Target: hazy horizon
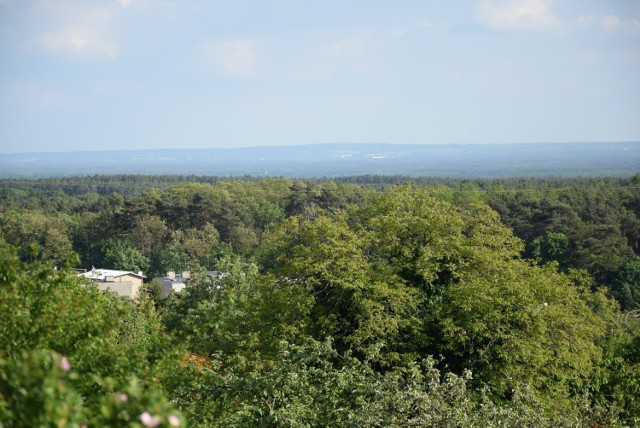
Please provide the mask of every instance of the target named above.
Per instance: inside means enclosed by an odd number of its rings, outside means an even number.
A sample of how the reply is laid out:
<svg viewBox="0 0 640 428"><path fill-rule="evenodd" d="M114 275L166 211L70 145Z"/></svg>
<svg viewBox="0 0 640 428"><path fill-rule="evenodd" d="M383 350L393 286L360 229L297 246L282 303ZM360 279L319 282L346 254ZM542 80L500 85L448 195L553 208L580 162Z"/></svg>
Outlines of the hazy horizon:
<svg viewBox="0 0 640 428"><path fill-rule="evenodd" d="M239 0L231 3L200 0L0 0L0 153L96 150L281 146L329 143L466 144L640 140L640 3L632 0L564 2L548 0L468 0L452 3L416 0L393 2L387 0L363 1Z"/></svg>
<svg viewBox="0 0 640 428"><path fill-rule="evenodd" d="M132 148L75 149L67 150L11 151L1 151L5 148L0 148L0 153L11 155L45 154L50 153L57 154L91 152L129 152L152 151L180 151L213 150L258 149L310 147L315 146L369 146L373 145L406 147L413 146L419 147L458 146L507 146L546 145L553 144L564 145L595 144L599 145L616 144L640 144L640 140L629 140L625 141L569 141L557 142L543 141L521 142L491 142L485 143L475 142L463 143L465 142L443 143L398 143L376 142L324 142L301 144L280 144L260 145L205 147L154 147Z"/></svg>
<svg viewBox="0 0 640 428"><path fill-rule="evenodd" d="M640 163L640 142L612 142L604 143L465 144L422 145L410 144L319 144L283 146L238 147L232 148L148 149L27 153L7 153L0 157L0 177L20 177L31 178L61 176L127 174L164 174L275 177L328 177L370 175L402 175L476 178L483 177L599 176L622 177L637 174Z"/></svg>

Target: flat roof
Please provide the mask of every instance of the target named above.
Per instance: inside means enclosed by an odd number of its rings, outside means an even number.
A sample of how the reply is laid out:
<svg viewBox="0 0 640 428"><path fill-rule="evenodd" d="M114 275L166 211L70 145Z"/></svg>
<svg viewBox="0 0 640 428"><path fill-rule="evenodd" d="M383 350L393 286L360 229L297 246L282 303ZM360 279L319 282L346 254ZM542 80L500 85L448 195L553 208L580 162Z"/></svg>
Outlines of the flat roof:
<svg viewBox="0 0 640 428"><path fill-rule="evenodd" d="M85 278L99 280L103 280L107 277L118 277L126 275L131 275L139 277L144 279L144 275L135 272L129 271L116 270L106 269L93 269L82 274L79 274L85 277Z"/></svg>

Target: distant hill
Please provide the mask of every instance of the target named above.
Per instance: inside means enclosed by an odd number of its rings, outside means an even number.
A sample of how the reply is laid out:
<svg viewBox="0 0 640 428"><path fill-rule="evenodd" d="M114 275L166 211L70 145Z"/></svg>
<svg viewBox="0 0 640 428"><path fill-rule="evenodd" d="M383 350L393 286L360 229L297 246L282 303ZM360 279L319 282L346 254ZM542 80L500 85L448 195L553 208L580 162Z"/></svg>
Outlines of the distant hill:
<svg viewBox="0 0 640 428"><path fill-rule="evenodd" d="M184 149L99 151L3 154L0 160L0 178L29 178L102 174L183 174L229 176L275 176L316 178L356 175L398 175L466 178L611 176L616 177L628 176L640 171L640 142L616 142L612 143L558 143L475 145L340 144L259 147L224 149Z"/></svg>

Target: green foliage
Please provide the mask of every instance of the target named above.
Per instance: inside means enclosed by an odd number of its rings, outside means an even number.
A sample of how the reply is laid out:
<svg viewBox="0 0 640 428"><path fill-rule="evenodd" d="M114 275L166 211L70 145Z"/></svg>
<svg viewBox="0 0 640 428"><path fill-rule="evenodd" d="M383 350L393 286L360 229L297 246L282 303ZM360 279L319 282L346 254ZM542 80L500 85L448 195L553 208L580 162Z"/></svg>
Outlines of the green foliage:
<svg viewBox="0 0 640 428"><path fill-rule="evenodd" d="M143 298L152 302L156 307L162 304L163 296L164 286L162 281L158 279L154 279L150 282L146 283L141 291L144 296Z"/></svg>
<svg viewBox="0 0 640 428"><path fill-rule="evenodd" d="M209 268L213 267L214 259L214 254L219 242L219 233L212 224L207 223L200 229L191 228L186 230L181 238L181 241L185 251L187 260L187 265L191 267L197 265Z"/></svg>
<svg viewBox="0 0 640 428"><path fill-rule="evenodd" d="M548 232L547 231L544 236L533 240L528 246L528 252L531 258L535 260L539 264L543 264L552 261L557 262L561 268L566 269L569 263L571 255L570 241L566 235L562 233Z"/></svg>
<svg viewBox="0 0 640 428"><path fill-rule="evenodd" d="M611 285L611 279L626 261L638 252L640 239L640 192L632 180L564 180L557 184L552 181L530 180L522 185L530 187L519 191L489 193L488 203L500 213L502 221L512 229L515 234L528 243L527 255L539 261L557 260L563 269L572 268L586 269L601 284ZM539 190L543 185L555 185L554 189Z"/></svg>
<svg viewBox="0 0 640 428"><path fill-rule="evenodd" d="M314 218L291 217L266 238L262 257L273 264L269 272L283 283L296 284L313 298L311 333L318 339L327 336L334 338L338 350L349 349L362 359L384 367L402 366L422 354L443 355L447 364L460 374L470 368L479 382L488 384L497 396L506 397L519 385L527 384L548 397L567 397L572 389L581 386L600 361L599 345L614 317L615 307L600 293L592 293L572 276L558 273L556 264L541 269L517 258L523 246L500 222L495 212L482 204L472 203L464 209L432 197L426 191L409 187L400 187L383 195L362 210L331 214L317 212Z"/></svg>
<svg viewBox="0 0 640 428"><path fill-rule="evenodd" d="M444 347L447 360L472 370L480 381L487 383L493 391L506 395L518 385L528 384L549 398L567 396L571 389L583 386L602 358L599 344L603 341L614 316L614 306L600 293L592 293L581 284L574 284L572 277L557 273L554 266L539 268L518 260L483 266L482 276L477 272L465 273L455 287L450 288L436 323L444 334Z"/></svg>
<svg viewBox="0 0 640 428"><path fill-rule="evenodd" d="M110 394L104 395L100 403L100 412L91 419L94 426L117 427L167 427L186 426L185 419L168 401L162 392L152 387L145 387L136 377L132 377L122 389Z"/></svg>
<svg viewBox="0 0 640 428"><path fill-rule="evenodd" d="M150 265L149 259L142 254L134 247L129 245L123 240L115 238L110 238L102 244L103 259L103 263L110 268L136 272L141 271L146 271Z"/></svg>
<svg viewBox="0 0 640 428"><path fill-rule="evenodd" d="M294 340L304 328L309 310L309 297L295 286L278 286L268 279L259 277L255 264L245 264L238 259L226 257L220 261L218 267L225 274L220 278L196 277L182 293L171 296L166 306L168 312L165 318L166 325L182 337L187 343L191 351L204 356L215 354L224 355L228 358L246 358L248 364L266 364L272 358L279 341L285 339Z"/></svg>
<svg viewBox="0 0 640 428"><path fill-rule="evenodd" d="M152 304L144 300L136 303L98 290L95 286L83 284L78 277L64 271L58 272L43 264L36 263L26 264L20 262L11 248L0 251L0 363L3 382L0 400L7 426L13 426L23 417L13 411L29 413L34 423L26 426L73 426L81 418L87 421L99 414L106 396L128 386L135 375L144 380L150 396L146 402L155 402L158 398L154 366L162 364L169 368L162 360L174 354L165 349L169 342L160 329L160 324ZM160 400L157 405L166 405L166 401ZM20 400L20 406L12 405Z"/></svg>
<svg viewBox="0 0 640 428"><path fill-rule="evenodd" d="M403 329L408 330L418 321L413 314L418 303L413 292L399 281L395 285L375 271L372 262L366 258L367 241L350 228L347 218L344 213L321 215L310 221L300 217L290 217L279 229L267 235L261 256L274 264L271 274L280 288L294 285L309 295L313 303L310 314L312 322L311 328L315 337L333 336L340 350L349 348L368 358L373 358L383 364L389 364L385 357L378 356L381 347L388 346L387 358L396 358L393 345Z"/></svg>
<svg viewBox="0 0 640 428"><path fill-rule="evenodd" d="M69 372L68 361L59 355L50 351L39 349L32 351L24 351L10 356L6 355L0 358L0 426L7 427L44 427L53 426L62 427L73 426L77 427L87 420L82 398L72 386L72 378L78 375L74 372Z"/></svg>
<svg viewBox="0 0 640 428"><path fill-rule="evenodd" d="M164 276L168 271L179 272L184 271L187 267L186 253L183 245L179 241L173 240L161 249L159 250L155 265L154 273L160 276Z"/></svg>
<svg viewBox="0 0 640 428"><path fill-rule="evenodd" d="M437 363L431 357L410 365L404 370L379 373L357 358L337 352L329 340L320 342L310 339L296 345L285 342L279 344L274 365L247 373L245 366L214 356L202 364L193 359L176 375L174 395L192 422L200 426L221 427L270 426L295 427L303 426L382 427L428 426L436 427L535 426L583 426L592 421L610 422L616 420L577 399L569 409L553 409L541 402L533 391L525 386L517 389L512 398L501 403L492 402L484 390L476 391L470 388L471 372L466 372L459 376L452 373L443 374L437 367Z"/></svg>
<svg viewBox="0 0 640 428"><path fill-rule="evenodd" d="M61 216L55 216L36 211L19 212L15 211L3 213L0 217L1 232L6 242L18 246L20 258L24 261L43 260L54 261L61 264L73 259L73 252L68 225Z"/></svg>
<svg viewBox="0 0 640 428"><path fill-rule="evenodd" d="M593 396L593 401L603 408L607 408L612 416L630 426L638 426L640 422L640 402L636 399L640 391L640 319L632 317L625 317L625 322L615 328L602 346L604 357L597 371L592 375L588 387Z"/></svg>
<svg viewBox="0 0 640 428"><path fill-rule="evenodd" d="M624 310L631 310L640 309L640 256L635 256L625 262L619 271L615 275L612 286L612 292L619 302Z"/></svg>
<svg viewBox="0 0 640 428"><path fill-rule="evenodd" d="M84 405L83 398L73 386L79 377L86 374L79 371L64 357L50 351L39 349L31 352L26 351L14 358L0 359L0 425L4 427L71 427L90 426L113 427L180 426L184 424L184 418L168 402L161 392L152 387L144 387L135 376L128 380L121 390L111 393L106 393L100 397L97 407L89 408ZM105 382L105 389L109 391L111 382L108 378Z"/></svg>
<svg viewBox="0 0 640 428"><path fill-rule="evenodd" d="M186 419L174 411L169 401L182 409L192 426L535 426L638 425L640 341L635 317L623 318L599 286L604 284L626 311L637 308L640 193L636 180L415 180L421 184L385 187L406 177L359 177L338 182L279 179L238 181L193 176L190 184L179 177L93 177L44 181L0 192L0 399L0 426L16 426L20 417L34 426L142 426L146 422L186 424ZM160 301L153 285L135 302L81 283L75 275L50 269L54 262L74 261L73 251L78 251L84 264L145 272L150 276L188 269L194 277L185 290ZM212 279L204 272L215 268L223 275Z"/></svg>

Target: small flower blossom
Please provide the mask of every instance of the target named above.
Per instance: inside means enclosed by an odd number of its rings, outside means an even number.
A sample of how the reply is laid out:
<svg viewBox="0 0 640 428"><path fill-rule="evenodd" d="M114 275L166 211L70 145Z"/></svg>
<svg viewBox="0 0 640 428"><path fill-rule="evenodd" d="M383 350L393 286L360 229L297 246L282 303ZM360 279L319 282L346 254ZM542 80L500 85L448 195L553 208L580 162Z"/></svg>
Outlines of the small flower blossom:
<svg viewBox="0 0 640 428"><path fill-rule="evenodd" d="M67 358L66 357L62 357L60 361L60 367L62 370L66 372L70 370L71 368L71 366Z"/></svg>
<svg viewBox="0 0 640 428"><path fill-rule="evenodd" d="M114 392L114 397L117 401L124 402L128 401L128 395L125 393L120 392L116 392L115 394Z"/></svg>
<svg viewBox="0 0 640 428"><path fill-rule="evenodd" d="M180 426L180 419L175 415L171 415L168 417L168 421L170 425L176 427Z"/></svg>
<svg viewBox="0 0 640 428"><path fill-rule="evenodd" d="M158 426L161 422L160 418L157 417L152 415L148 412L144 411L140 416L140 419L142 423L145 427L153 427Z"/></svg>

